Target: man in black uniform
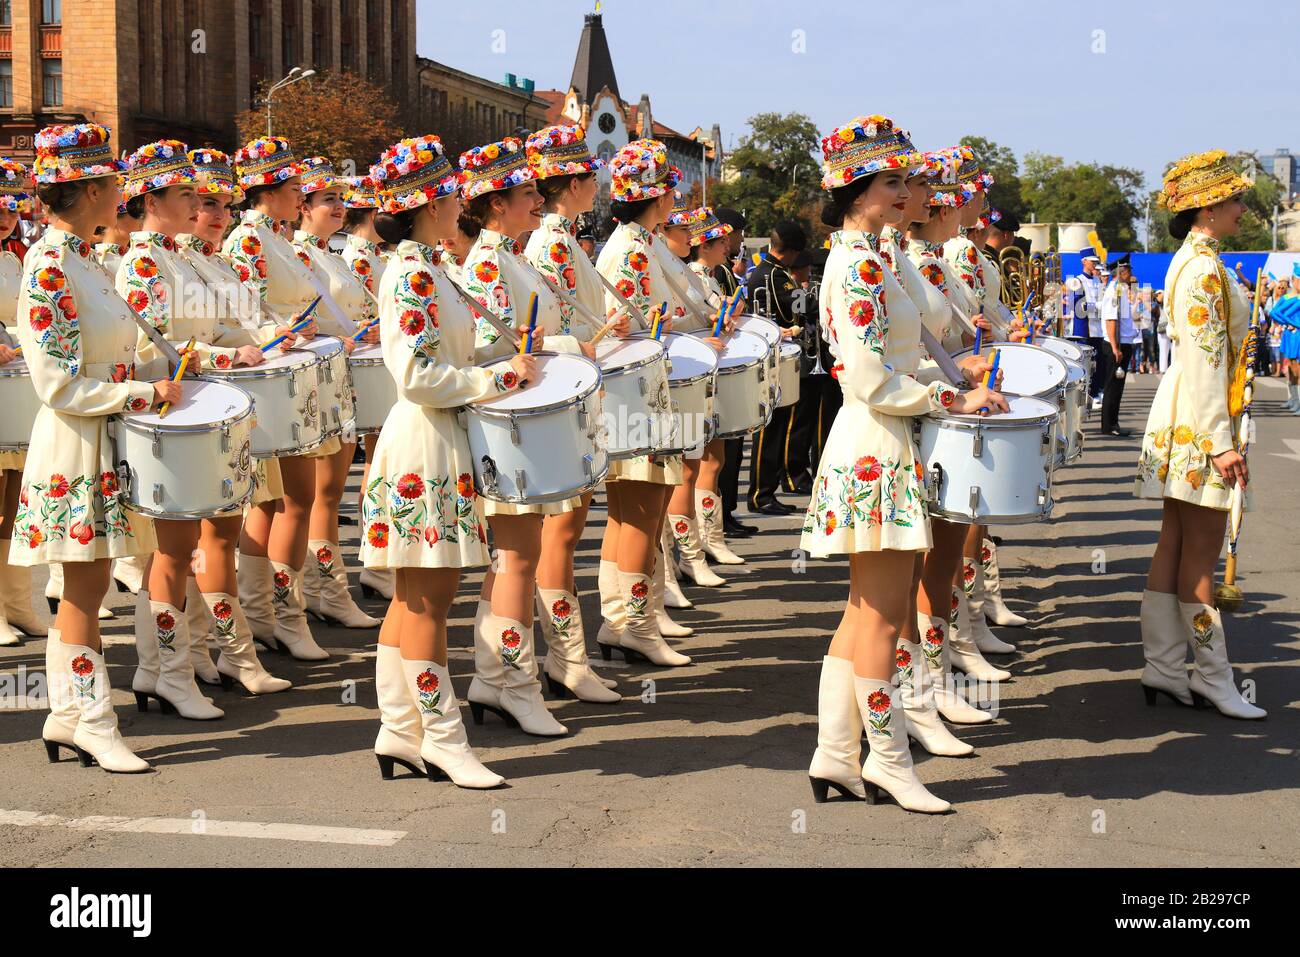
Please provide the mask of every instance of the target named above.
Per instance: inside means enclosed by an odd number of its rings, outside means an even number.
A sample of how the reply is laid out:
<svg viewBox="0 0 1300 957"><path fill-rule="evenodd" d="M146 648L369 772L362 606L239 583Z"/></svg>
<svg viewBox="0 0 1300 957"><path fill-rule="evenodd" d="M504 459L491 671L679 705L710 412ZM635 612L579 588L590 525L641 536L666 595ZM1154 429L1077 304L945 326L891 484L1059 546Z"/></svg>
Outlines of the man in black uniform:
<svg viewBox="0 0 1300 957"><path fill-rule="evenodd" d="M770 247L763 259L750 273L746 282L746 289L755 313L764 315L776 322L783 330L801 325L802 316L795 313L795 293L803 293L791 273L799 256L808 246L807 235L798 223L787 220L777 223L770 238ZM790 515L796 509L779 501L775 494L785 472L785 451L791 407L774 409L769 424L755 435L751 453L748 507L752 513L771 515Z"/></svg>
<svg viewBox="0 0 1300 957"><path fill-rule="evenodd" d="M725 463L719 474L719 489L724 505L724 534L729 537L747 537L757 531L755 526L740 523L734 515L738 502L738 489L740 468L743 455L743 438L725 440ZM732 231L728 236L728 261L715 269L714 276L725 296L732 296L739 287L739 280L734 271L742 253L746 220L742 212L726 207L720 207L714 210L719 221L732 227Z"/></svg>
<svg viewBox="0 0 1300 957"><path fill-rule="evenodd" d="M819 322L818 288L827 253L824 248L806 252L796 262L795 281L803 280L798 268L805 257L809 264L810 287L801 299L795 299L795 313L803 328L802 341L805 347L801 365L800 400L791 410L784 453L786 489L799 494L809 494L831 426L844 398L837 382L829 373L835 362L820 333ZM820 363L814 356L820 351Z"/></svg>

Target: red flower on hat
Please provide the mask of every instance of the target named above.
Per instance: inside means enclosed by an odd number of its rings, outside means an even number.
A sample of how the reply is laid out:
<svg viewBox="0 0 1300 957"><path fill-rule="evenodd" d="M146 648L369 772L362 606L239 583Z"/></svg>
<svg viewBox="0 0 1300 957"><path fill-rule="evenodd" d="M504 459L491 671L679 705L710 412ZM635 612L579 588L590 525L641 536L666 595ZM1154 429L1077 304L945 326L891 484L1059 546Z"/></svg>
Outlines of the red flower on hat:
<svg viewBox="0 0 1300 957"><path fill-rule="evenodd" d="M408 500L420 497L424 491L424 482L416 473L408 473L400 477L395 487L400 497Z"/></svg>

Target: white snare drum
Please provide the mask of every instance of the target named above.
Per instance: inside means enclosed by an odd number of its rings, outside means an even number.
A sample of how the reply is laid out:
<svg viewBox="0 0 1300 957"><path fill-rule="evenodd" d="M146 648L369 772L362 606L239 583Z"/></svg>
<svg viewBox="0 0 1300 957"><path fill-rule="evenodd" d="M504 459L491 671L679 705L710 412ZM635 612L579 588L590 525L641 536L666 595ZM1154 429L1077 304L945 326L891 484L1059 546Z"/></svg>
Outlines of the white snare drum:
<svg viewBox="0 0 1300 957"><path fill-rule="evenodd" d="M724 339L724 347L719 357L714 402L716 437L729 438L746 435L766 425L772 415L771 390L767 378L767 361L771 350L766 339L754 332L737 330ZM698 336L707 337L708 332L698 332Z"/></svg>
<svg viewBox="0 0 1300 957"><path fill-rule="evenodd" d="M5 411L0 418L0 451L22 451L28 449L37 414L42 404L34 388L25 361L20 356L0 367L0 407Z"/></svg>
<svg viewBox="0 0 1300 957"><path fill-rule="evenodd" d="M323 442L319 404L320 371L321 358L311 351L296 350L281 352L277 349L266 354L266 363L252 367L234 367L209 374L235 385L252 395L255 405L255 422L251 438L253 455L262 458L301 455L318 448Z"/></svg>
<svg viewBox="0 0 1300 957"><path fill-rule="evenodd" d="M773 398L770 406L774 407L779 397L775 394L779 386L779 363L780 359L779 346L784 340L781 334L780 326L770 318L757 314L748 314L733 320L733 328L738 331L744 331L758 334L767 342L769 350L766 360L766 377L769 385L773 390Z"/></svg>
<svg viewBox="0 0 1300 957"><path fill-rule="evenodd" d="M160 417L158 411L114 416L110 419L119 479L125 499L133 509L151 516L172 519L199 519L239 513L253 492L251 437L253 430L254 399L244 390L221 382L206 380L183 381L183 398Z"/></svg>
<svg viewBox="0 0 1300 957"><path fill-rule="evenodd" d="M537 378L515 392L462 407L460 420L468 435L476 486L481 494L493 500L519 504L535 504L563 501L591 490L604 479L609 468L601 426L600 369L586 357L567 354L537 353ZM501 370L510 359L504 358L485 364L485 368Z"/></svg>
<svg viewBox="0 0 1300 957"><path fill-rule="evenodd" d="M377 343L359 344L349 358L349 368L355 396L355 431L359 434L379 433L398 397L396 384L392 375L384 364L381 345Z"/></svg>
<svg viewBox="0 0 1300 957"><path fill-rule="evenodd" d="M626 339L607 337L596 344L596 354L601 374L602 404L608 456L612 459L627 459L641 455L663 453L673 445L675 423L671 416L667 354L663 343L645 334Z"/></svg>
<svg viewBox="0 0 1300 957"><path fill-rule="evenodd" d="M1084 367L1077 363L1070 363L1068 367L1068 376L1063 398L1061 413L1062 424L1059 428L1058 446L1064 456L1058 460L1057 465L1067 464L1074 461L1080 457L1084 440L1083 423L1088 401L1088 378Z"/></svg>
<svg viewBox="0 0 1300 957"><path fill-rule="evenodd" d="M341 339L325 336L317 336L310 340L297 342L291 349L315 353L321 360L319 397L323 436L327 439L352 429L355 421L355 404L347 354Z"/></svg>
<svg viewBox="0 0 1300 957"><path fill-rule="evenodd" d="M704 447L714 438L714 398L715 378L718 367L718 352L695 336L679 333L668 333L663 340L667 348L670 366L669 383L673 417L676 424L676 439L669 453L680 453L691 459L702 457Z"/></svg>
<svg viewBox="0 0 1300 957"><path fill-rule="evenodd" d="M1090 345L1084 341L1076 339L1067 339L1065 340L1058 340L1066 343L1082 354L1078 361L1083 365L1089 382L1090 383L1096 368L1096 350ZM1086 406L1084 411L1085 419L1089 413L1090 407Z"/></svg>
<svg viewBox="0 0 1300 957"><path fill-rule="evenodd" d="M919 448L930 515L963 524L1020 524L1045 520L1050 514L1053 503L1051 489L1057 410L1050 402L1033 397L1008 396L1011 412L987 416L931 414L918 419Z"/></svg>
<svg viewBox="0 0 1300 957"><path fill-rule="evenodd" d="M787 339L780 344L778 373L779 379L778 397L776 401L777 407L788 407L797 403L800 396L800 377L803 349L798 343Z"/></svg>
<svg viewBox="0 0 1300 957"><path fill-rule="evenodd" d="M999 369L1002 373L1002 385L1000 391L1016 395L1041 397L1053 402L1065 384L1067 376L1066 361L1048 350L1024 343L999 342L985 347L983 354L991 359L991 350L996 349L1000 352ZM973 354L973 349L967 349L955 355L953 359L959 359Z"/></svg>

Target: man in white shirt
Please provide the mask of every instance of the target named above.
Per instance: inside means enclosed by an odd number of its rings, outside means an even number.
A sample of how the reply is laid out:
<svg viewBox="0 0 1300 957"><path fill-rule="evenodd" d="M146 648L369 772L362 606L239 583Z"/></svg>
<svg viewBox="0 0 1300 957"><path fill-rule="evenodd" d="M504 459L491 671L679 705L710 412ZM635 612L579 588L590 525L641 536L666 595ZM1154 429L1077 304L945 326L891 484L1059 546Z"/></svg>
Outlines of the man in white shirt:
<svg viewBox="0 0 1300 957"><path fill-rule="evenodd" d="M1106 287L1101 300L1100 311L1105 333L1105 349L1109 359L1109 373L1105 383L1101 414L1100 430L1102 434L1124 437L1131 435L1131 430L1120 428L1118 424L1119 408L1135 341L1139 338L1134 319L1130 285L1132 280L1130 255L1126 254L1114 264L1114 280Z"/></svg>
<svg viewBox="0 0 1300 957"><path fill-rule="evenodd" d="M1080 252L1083 273L1068 278L1065 283L1073 309L1073 321L1071 338L1084 339L1095 351L1095 367L1089 386L1089 393L1094 409L1099 408L1102 394L1107 379L1109 350L1103 335L1100 314L1100 302L1104 288L1100 273L1100 260L1093 247L1084 247Z"/></svg>

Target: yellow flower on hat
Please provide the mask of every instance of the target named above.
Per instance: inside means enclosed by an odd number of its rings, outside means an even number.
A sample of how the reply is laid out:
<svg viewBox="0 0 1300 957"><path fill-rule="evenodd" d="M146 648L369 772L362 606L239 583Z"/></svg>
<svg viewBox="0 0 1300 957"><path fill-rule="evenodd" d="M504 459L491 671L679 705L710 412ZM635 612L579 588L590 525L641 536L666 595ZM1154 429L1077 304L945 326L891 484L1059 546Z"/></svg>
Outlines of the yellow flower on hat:
<svg viewBox="0 0 1300 957"><path fill-rule="evenodd" d="M499 148L495 143L487 146L484 151L490 159L496 159L499 155Z"/></svg>

